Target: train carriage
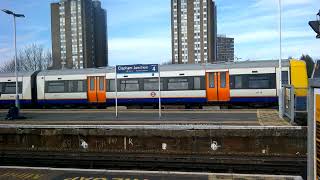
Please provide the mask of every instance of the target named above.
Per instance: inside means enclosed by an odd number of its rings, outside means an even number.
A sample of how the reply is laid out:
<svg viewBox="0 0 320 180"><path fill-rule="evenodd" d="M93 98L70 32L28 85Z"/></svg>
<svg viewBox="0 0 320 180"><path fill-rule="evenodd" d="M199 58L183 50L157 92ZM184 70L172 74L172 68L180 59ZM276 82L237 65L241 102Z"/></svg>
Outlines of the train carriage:
<svg viewBox="0 0 320 180"><path fill-rule="evenodd" d="M184 68L178 68L174 65L169 66L161 66L160 73L161 98L163 104L171 104L206 103L205 78L204 79L205 71L202 66L198 65L197 66L191 65L184 65ZM126 74L118 75L118 102L123 105L130 104L158 104L159 94L159 83L158 74L146 73L148 74ZM108 102L110 103L114 102L115 97L114 80L115 74L109 74L107 80L109 87L107 90Z"/></svg>
<svg viewBox="0 0 320 180"><path fill-rule="evenodd" d="M197 106L217 104L218 105L246 105L250 104L259 105L275 105L278 101L278 85L280 75L278 72L278 61L248 61L231 63L205 64L164 65L160 67L161 85L161 96L162 104L182 104L188 106L196 105ZM21 75L22 91L20 96L24 103L32 100L40 105L96 105L111 106L115 104L116 93L115 88L115 76L114 67L106 67L108 68L69 70L53 70L28 73ZM118 105L152 105L157 106L158 102L159 94L158 74L147 73L145 74L124 74L118 75L117 88ZM281 77L282 76L283 84L291 84L299 88L306 87L307 78L305 62L297 60L283 60ZM11 90L15 88L15 80L13 74L1 74L0 78L2 94L0 103L9 104L14 100L14 93L8 94L7 90ZM298 90L296 93L303 105L306 99L306 93Z"/></svg>
<svg viewBox="0 0 320 180"><path fill-rule="evenodd" d="M106 73L107 69L82 69L80 70L57 70L43 71L38 74L37 79L37 96L39 105L86 105L92 103L104 103L105 105L106 100L105 81ZM103 81L99 84L98 82L100 77Z"/></svg>
<svg viewBox="0 0 320 180"><path fill-rule="evenodd" d="M37 72L19 72L18 75L18 93L20 101L21 104L25 106L30 106L35 104L36 102L37 97L36 96L35 79ZM1 107L7 107L15 104L16 94L16 80L15 73L0 73L0 103Z"/></svg>

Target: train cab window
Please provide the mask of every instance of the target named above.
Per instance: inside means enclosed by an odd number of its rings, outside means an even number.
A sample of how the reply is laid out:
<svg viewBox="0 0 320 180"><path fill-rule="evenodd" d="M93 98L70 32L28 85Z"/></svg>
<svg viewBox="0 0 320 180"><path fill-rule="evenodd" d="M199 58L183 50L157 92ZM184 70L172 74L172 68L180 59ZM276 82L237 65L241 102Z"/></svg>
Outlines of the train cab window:
<svg viewBox="0 0 320 180"><path fill-rule="evenodd" d="M288 71L282 71L282 84L284 85L288 85L289 83Z"/></svg>
<svg viewBox="0 0 320 180"><path fill-rule="evenodd" d="M189 83L188 78L169 78L168 81L168 90L188 90L189 88Z"/></svg>
<svg viewBox="0 0 320 180"><path fill-rule="evenodd" d="M209 88L215 88L215 73L209 73Z"/></svg>
<svg viewBox="0 0 320 180"><path fill-rule="evenodd" d="M129 91L139 91L139 80L137 79L128 79L124 80L120 80L120 91L124 92Z"/></svg>
<svg viewBox="0 0 320 180"><path fill-rule="evenodd" d="M2 94L15 94L16 92L16 82L6 82L2 84ZM21 94L22 92L22 82L18 82L18 93Z"/></svg>
<svg viewBox="0 0 320 180"><path fill-rule="evenodd" d="M96 78L92 77L90 79L90 91L94 91L95 89L95 79Z"/></svg>
<svg viewBox="0 0 320 180"><path fill-rule="evenodd" d="M110 80L112 79L108 80L107 81L107 89L106 87L107 92L115 92L115 80L114 79Z"/></svg>
<svg viewBox="0 0 320 180"><path fill-rule="evenodd" d="M99 77L99 89L100 91L104 91L104 78L103 77Z"/></svg>
<svg viewBox="0 0 320 180"><path fill-rule="evenodd" d="M46 92L49 93L62 93L66 92L65 89L65 81L48 81L50 82L46 82L47 90Z"/></svg>
<svg viewBox="0 0 320 180"><path fill-rule="evenodd" d="M149 79L144 79L143 84L144 86L143 87L144 91L158 91L159 89L159 79L157 78L153 78ZM163 90L163 79L160 79L161 83L160 81L161 90Z"/></svg>
<svg viewBox="0 0 320 180"><path fill-rule="evenodd" d="M221 72L220 75L220 88L226 88L226 72Z"/></svg>

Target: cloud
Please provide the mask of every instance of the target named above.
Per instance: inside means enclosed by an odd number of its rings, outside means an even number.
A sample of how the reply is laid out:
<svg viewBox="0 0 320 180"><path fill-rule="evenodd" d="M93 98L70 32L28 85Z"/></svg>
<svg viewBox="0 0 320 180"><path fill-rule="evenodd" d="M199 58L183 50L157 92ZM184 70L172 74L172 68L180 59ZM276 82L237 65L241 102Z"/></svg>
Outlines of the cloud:
<svg viewBox="0 0 320 180"><path fill-rule="evenodd" d="M12 49L14 48L4 47L0 47L0 55L1 53L0 58L0 65L5 62L12 58L13 56L13 54Z"/></svg>
<svg viewBox="0 0 320 180"><path fill-rule="evenodd" d="M253 7L265 9L268 8L278 8L279 2L279 0L258 0L251 6ZM282 7L290 6L303 5L310 4L314 1L310 0L281 0L281 3Z"/></svg>
<svg viewBox="0 0 320 180"><path fill-rule="evenodd" d="M308 54L316 59L319 58L320 46L318 46L318 42L316 39L312 38L313 39L308 39L303 41L299 40L284 42L282 48L282 58L286 58L290 56L297 58L299 58L303 54ZM254 51L247 51L248 47L246 46L238 46L238 48L236 48L236 55L241 58L245 60L249 59L253 60L270 59L278 59L279 57L279 45L276 41L272 43L267 43L256 46Z"/></svg>
<svg viewBox="0 0 320 180"><path fill-rule="evenodd" d="M8 48L0 48L0 53L6 53L10 51L12 49Z"/></svg>
<svg viewBox="0 0 320 180"><path fill-rule="evenodd" d="M246 43L257 43L275 41L273 40L279 39L279 31L273 30L265 30L261 31L253 31L240 34L234 34L230 36L235 38L235 43L243 44ZM284 31L283 30L282 35L283 40L289 39L304 38L308 37L312 37L312 34L308 31Z"/></svg>
<svg viewBox="0 0 320 180"><path fill-rule="evenodd" d="M109 59L111 60L110 64L124 64L145 63L154 63L165 62L171 59L171 40L168 38L163 38L160 37L156 38L115 38L109 40Z"/></svg>
<svg viewBox="0 0 320 180"><path fill-rule="evenodd" d="M233 21L235 20L235 18L223 19L224 20L218 22L219 24L218 26L220 31L227 31L230 33L236 33L231 31L235 31L237 32L242 31L248 31L248 29L253 29L261 27L272 26L276 28L278 27L279 14L276 12L273 13L264 14L262 13L259 15L255 16L252 14L247 14L237 17L237 21ZM283 12L282 16L283 15L282 19L283 21L283 25L296 27L298 23L305 22L304 18L307 17L314 15L314 12L305 10L297 9L289 9L284 11ZM236 27L238 28L233 28Z"/></svg>
<svg viewBox="0 0 320 180"><path fill-rule="evenodd" d="M142 0L136 1L118 0L114 2L104 2L106 10L107 8L108 20L108 26L124 26L133 24L136 26L142 25L141 22L149 22L154 23L158 20L167 16L170 17L170 2L166 3L163 3L163 0L159 1L160 0ZM109 9L108 5L112 5L113 7ZM149 8L153 6L155 8Z"/></svg>

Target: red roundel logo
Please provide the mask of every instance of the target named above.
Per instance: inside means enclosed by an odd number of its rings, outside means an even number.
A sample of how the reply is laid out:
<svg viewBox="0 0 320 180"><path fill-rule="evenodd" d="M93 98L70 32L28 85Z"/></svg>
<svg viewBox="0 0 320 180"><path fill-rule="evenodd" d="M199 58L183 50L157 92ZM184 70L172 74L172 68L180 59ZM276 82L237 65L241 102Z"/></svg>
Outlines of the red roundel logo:
<svg viewBox="0 0 320 180"><path fill-rule="evenodd" d="M156 93L155 92L151 92L150 96L151 95L153 97L157 96L156 95Z"/></svg>

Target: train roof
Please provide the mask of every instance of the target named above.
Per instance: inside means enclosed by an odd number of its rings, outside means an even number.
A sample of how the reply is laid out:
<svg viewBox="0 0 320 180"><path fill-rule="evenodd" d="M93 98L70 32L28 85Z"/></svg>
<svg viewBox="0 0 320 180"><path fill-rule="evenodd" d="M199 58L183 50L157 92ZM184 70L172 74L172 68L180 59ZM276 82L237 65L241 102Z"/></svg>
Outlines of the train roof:
<svg viewBox="0 0 320 180"><path fill-rule="evenodd" d="M74 69L56 70L48 70L42 71L37 75L41 76L56 75L70 75L87 74L104 73L110 73L114 72L114 67L106 67L102 68L94 68L78 69Z"/></svg>
<svg viewBox="0 0 320 180"><path fill-rule="evenodd" d="M242 68L257 68L274 67L278 67L278 60L263 60L259 61L246 61L234 62L230 62L211 64L179 64L161 65L160 68L161 71L172 71L193 70L203 70L208 69L212 70L219 69ZM38 75L42 76L55 75L66 75L87 74L108 73L113 73L115 68L113 67L105 67L103 68L96 68L78 69L56 70L51 70L41 71ZM289 60L283 60L282 62L282 66L285 67L289 67L290 63Z"/></svg>
<svg viewBox="0 0 320 180"><path fill-rule="evenodd" d="M15 77L15 73L13 72L1 72L0 75L0 77ZM18 72L18 76L20 77L21 76L25 77L33 75L35 72L36 71L31 71L29 72Z"/></svg>
<svg viewBox="0 0 320 180"><path fill-rule="evenodd" d="M258 61L248 61L232 62L228 62L209 64L179 64L163 65L161 66L161 70L166 71L185 70L201 70L208 69L212 70L219 69L224 69L243 68L256 68L273 67L277 67L279 66L278 62L280 62L277 60L262 60ZM290 61L288 60L283 60L282 62L282 66L285 67L289 67L290 65Z"/></svg>

